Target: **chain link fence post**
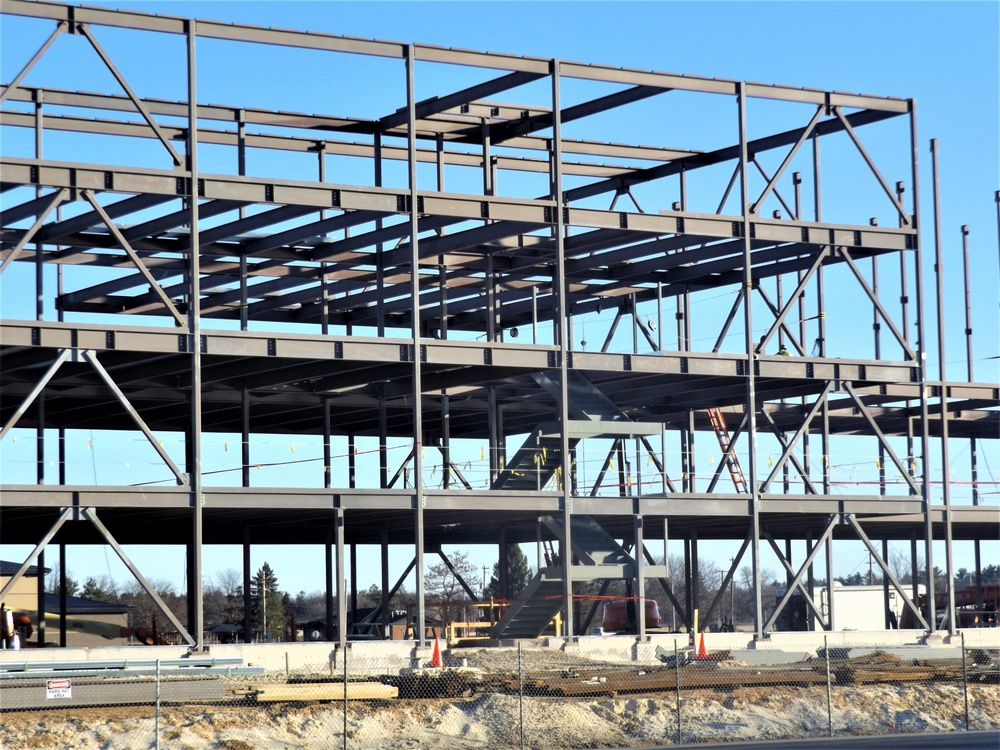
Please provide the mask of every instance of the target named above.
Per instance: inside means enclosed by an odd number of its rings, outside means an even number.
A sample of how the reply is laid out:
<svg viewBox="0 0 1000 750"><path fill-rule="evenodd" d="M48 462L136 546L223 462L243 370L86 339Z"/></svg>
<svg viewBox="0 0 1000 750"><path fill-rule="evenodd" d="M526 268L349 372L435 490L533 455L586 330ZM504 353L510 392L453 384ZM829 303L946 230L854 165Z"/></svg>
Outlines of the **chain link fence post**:
<svg viewBox="0 0 1000 750"><path fill-rule="evenodd" d="M824 635L824 649L826 676L827 699L828 719L828 735L833 738L832 703L831 670L830 665L830 657L828 641L828 636Z"/></svg>
<svg viewBox="0 0 1000 750"><path fill-rule="evenodd" d="M343 663L342 677L343 681L343 720L342 733L343 737L342 744L344 750L348 749L348 676L347 653L347 646L345 642L340 650Z"/></svg>
<svg viewBox="0 0 1000 750"><path fill-rule="evenodd" d="M519 697L519 721L520 749L524 750L525 744L524 711L524 686L523 675L522 652L521 642L518 642L517 650L518 658L518 675Z"/></svg>
<svg viewBox="0 0 1000 750"><path fill-rule="evenodd" d="M677 729L677 744L681 744L681 739L682 735L681 728L681 695L680 672L680 662L676 638L674 640L674 660L676 688L676 707Z"/></svg>
<svg viewBox="0 0 1000 750"><path fill-rule="evenodd" d="M159 744L160 730L159 726L160 716L160 660L157 659L155 665L155 707L154 730L154 749L159 750Z"/></svg>
<svg viewBox="0 0 1000 750"><path fill-rule="evenodd" d="M967 660L967 655L965 643L965 635L963 631L961 634L961 648L962 670L963 684L964 706L965 727L967 732L970 730L969 702L968 687Z"/></svg>

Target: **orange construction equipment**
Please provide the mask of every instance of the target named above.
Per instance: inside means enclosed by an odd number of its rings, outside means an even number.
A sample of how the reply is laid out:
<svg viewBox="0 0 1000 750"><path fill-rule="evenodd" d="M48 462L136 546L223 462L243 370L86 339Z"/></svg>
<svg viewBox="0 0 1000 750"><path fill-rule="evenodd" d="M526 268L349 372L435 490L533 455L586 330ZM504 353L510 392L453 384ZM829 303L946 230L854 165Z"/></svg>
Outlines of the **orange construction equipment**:
<svg viewBox="0 0 1000 750"><path fill-rule="evenodd" d="M435 641L430 664L431 667L441 668L443 665L439 642L439 638L435 635Z"/></svg>
<svg viewBox="0 0 1000 750"><path fill-rule="evenodd" d="M705 645L704 634L703 630L700 635L700 640L698 649L697 654L697 659L707 659L709 655Z"/></svg>

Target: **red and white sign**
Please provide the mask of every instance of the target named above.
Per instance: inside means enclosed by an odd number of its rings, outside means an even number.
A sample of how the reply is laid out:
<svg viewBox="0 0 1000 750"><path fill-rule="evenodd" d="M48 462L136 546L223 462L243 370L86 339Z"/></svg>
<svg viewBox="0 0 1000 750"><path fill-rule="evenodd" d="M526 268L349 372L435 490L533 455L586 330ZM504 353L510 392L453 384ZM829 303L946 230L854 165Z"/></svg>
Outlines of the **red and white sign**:
<svg viewBox="0 0 1000 750"><path fill-rule="evenodd" d="M71 693L72 689L70 679L54 679L46 681L46 699L68 699L72 697Z"/></svg>

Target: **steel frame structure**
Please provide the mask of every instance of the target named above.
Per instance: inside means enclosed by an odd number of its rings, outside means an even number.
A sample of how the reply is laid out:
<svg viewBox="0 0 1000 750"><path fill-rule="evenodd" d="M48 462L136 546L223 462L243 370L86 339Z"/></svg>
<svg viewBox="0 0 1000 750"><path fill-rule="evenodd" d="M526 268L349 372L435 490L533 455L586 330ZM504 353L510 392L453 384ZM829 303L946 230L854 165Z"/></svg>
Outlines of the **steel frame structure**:
<svg viewBox="0 0 1000 750"><path fill-rule="evenodd" d="M933 540L946 540L948 579L952 579L951 541L997 538L996 507L954 505L944 480L942 503L933 502L929 462L937 445L947 466L949 437L969 439L975 488L977 442L1000 437L1000 386L974 382L967 296L968 383L927 372L915 102L911 100L750 83L22 0L3 0L2 13L52 23L51 37L0 92L2 127L34 130L34 153L2 153L2 274L15 265L35 268L37 314L0 322L0 440L16 426L37 431L38 484L3 484L0 499L2 542L36 544L25 569L51 544L110 544L143 583L120 544L182 543L188 551L189 622L175 625L193 647L201 647L202 545L242 544L247 579L251 543L326 544L329 621L346 622L345 550L376 543L382 547L382 591L391 596L387 546L412 544L416 574L418 635L424 632L424 553L452 544L531 542L541 538L540 515L561 521L561 549L572 550L573 518L588 515L634 552L637 597L645 597L645 580L670 576L643 544L652 539L682 539L686 548L685 601L672 600L686 624L699 606L697 540L742 539L722 591L748 551L753 569L757 636L770 631L785 601L770 616L761 597L759 552L767 543L787 570L788 598L812 579L812 563L823 553L830 572L834 539L860 539L904 598L910 598L889 569L884 539L908 539L933 569ZM399 106L376 120L201 104L196 51L206 39L400 61ZM565 138L564 125L680 94L735 102L730 144L706 152ZM64 440L58 443L59 483L44 484L52 447L44 430L136 430L158 451L172 486L94 486L66 483ZM823 221L819 146L837 135L852 146L889 202L897 226ZM185 44L186 101L140 97L100 41L107 28L180 36ZM324 470L313 488L254 487L250 447L258 434L322 435ZM93 93L23 86L21 80L64 34L83 36L122 89ZM831 356L825 275L836 270L854 282L872 311L874 357ZM159 142L161 166L46 160L42 143L55 132ZM880 479L874 494L835 493L829 468L831 439L864 435L878 447ZM863 127L899 121L910 189L888 182L862 141ZM241 434L241 487L214 486L202 470L202 438L209 433ZM692 338L692 300L712 289L731 292L734 300L710 350L698 351ZM247 153L315 154L314 180L252 175ZM751 139L746 114L755 100L796 105L804 114L799 126ZM484 79L463 89L417 99L418 65L474 68ZM459 438L488 445L489 486L474 488L451 453ZM712 168L726 170L716 211L690 211L687 181ZM574 326L605 309L615 318L599 352L574 343ZM575 609L574 582L606 576L562 553L564 616ZM326 167L333 156L366 162L371 184L331 183ZM502 195L498 178L509 172L541 176L549 186L542 196ZM694 442L724 432L723 457L705 478L696 473ZM378 478L360 487L355 462L358 439L378 440ZM537 484L531 489L504 484L518 472L506 440L520 435ZM647 213L639 205L640 190L669 181L681 198L667 209ZM588 491L575 460L587 439L605 455L598 479ZM459 168L481 174L481 191L445 192L445 172ZM878 296L891 260L898 269L899 322ZM235 170L202 170L198 154L208 146L229 148ZM350 455L347 476L332 476L331 443L345 437ZM179 467L155 435L183 433L186 457ZM527 90L545 92L545 104L500 103L492 97ZM604 93L564 105L566 82L594 85ZM633 441L636 471L647 454L654 480L633 482L625 468ZM96 269L101 280L68 290L63 280L74 269ZM798 157L809 163L813 206L803 205ZM663 308L676 302L677 345L667 342ZM425 450L440 453L441 487L431 486ZM937 319L942 320L940 229L934 215L938 276ZM386 164L405 163L405 185L387 185ZM765 467L758 443L777 444L778 460ZM899 357L882 356L881 328L890 333ZM614 417L594 418L592 386ZM390 457L389 443L409 440L406 460ZM790 540L805 540L807 554L794 566ZM668 441L680 441L680 466L668 465ZM732 352L723 343L734 323L743 340ZM119 323L122 315L146 315L154 325ZM885 473L891 464L905 483L900 494ZM925 626L936 623L932 584ZM797 356L768 355L777 341ZM736 492L719 479L728 466ZM763 156L781 159L769 174ZM45 270L55 267L56 294ZM806 314L807 289L817 308Z"/></svg>

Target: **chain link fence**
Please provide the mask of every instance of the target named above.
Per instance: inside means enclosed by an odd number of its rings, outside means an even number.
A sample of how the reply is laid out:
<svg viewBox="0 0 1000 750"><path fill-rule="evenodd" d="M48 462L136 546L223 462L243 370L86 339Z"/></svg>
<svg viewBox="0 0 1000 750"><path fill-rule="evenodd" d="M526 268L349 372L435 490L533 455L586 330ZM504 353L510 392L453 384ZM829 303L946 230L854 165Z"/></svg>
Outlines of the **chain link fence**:
<svg viewBox="0 0 1000 750"><path fill-rule="evenodd" d="M331 651L330 662L277 672L254 668L168 668L0 672L0 747L107 748L211 747L232 750L283 748L589 748L636 747L704 742L989 729L1000 727L1000 652L954 639L952 645L833 645L824 638L821 645L794 650L761 641L739 649L713 648L712 633L694 643L670 638L642 644L622 636L531 642L508 648L400 649L394 651L363 643Z"/></svg>

